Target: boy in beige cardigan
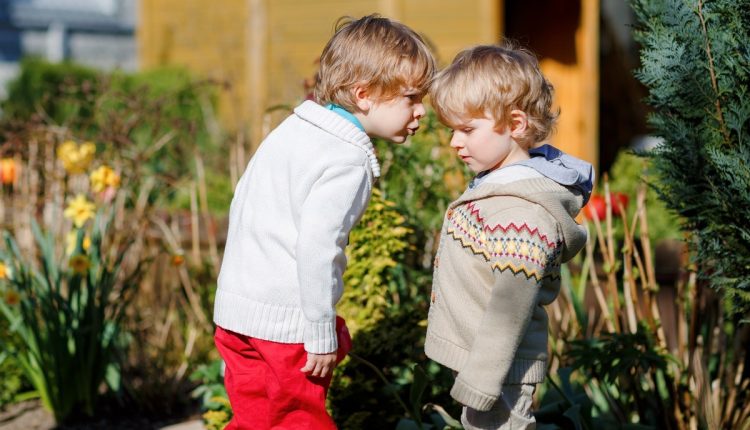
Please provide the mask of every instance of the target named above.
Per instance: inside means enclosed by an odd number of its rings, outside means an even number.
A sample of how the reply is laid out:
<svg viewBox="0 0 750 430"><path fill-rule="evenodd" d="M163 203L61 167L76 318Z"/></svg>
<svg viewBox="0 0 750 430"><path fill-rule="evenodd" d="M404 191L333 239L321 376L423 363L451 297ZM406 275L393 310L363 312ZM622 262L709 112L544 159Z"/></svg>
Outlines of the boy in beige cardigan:
<svg viewBox="0 0 750 430"><path fill-rule="evenodd" d="M461 197L450 205L446 214L434 267L434 277L425 348L427 356L458 373L450 394L463 405L462 422L466 429L534 429L535 423L531 410L532 397L536 384L544 380L547 362L547 315L544 307L557 298L560 282L560 265L577 254L586 242L586 232L574 219L589 197L594 174L590 164L567 155L548 145L538 145L549 136L557 115L551 112L552 87L542 74L535 57L525 50L506 46L478 46L461 52L449 67L437 75L430 92L439 119L453 129L451 145L469 168L478 174Z"/></svg>

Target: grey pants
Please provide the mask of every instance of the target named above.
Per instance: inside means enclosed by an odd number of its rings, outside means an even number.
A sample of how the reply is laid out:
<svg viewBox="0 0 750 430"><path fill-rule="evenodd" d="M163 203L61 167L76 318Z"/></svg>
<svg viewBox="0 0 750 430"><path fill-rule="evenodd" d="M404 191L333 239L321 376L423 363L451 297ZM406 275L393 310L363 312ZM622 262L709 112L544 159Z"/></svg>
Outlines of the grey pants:
<svg viewBox="0 0 750 430"><path fill-rule="evenodd" d="M506 385L501 396L490 411L479 411L466 407L462 410L461 421L466 430L535 430L536 422L531 410L535 384L523 384L521 385Z"/></svg>

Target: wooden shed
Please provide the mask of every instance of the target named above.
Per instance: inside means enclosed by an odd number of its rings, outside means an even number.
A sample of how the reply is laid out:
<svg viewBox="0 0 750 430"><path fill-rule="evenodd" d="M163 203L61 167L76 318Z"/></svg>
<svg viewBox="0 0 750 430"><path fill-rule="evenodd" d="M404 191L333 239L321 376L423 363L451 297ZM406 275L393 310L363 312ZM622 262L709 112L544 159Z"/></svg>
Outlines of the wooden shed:
<svg viewBox="0 0 750 430"><path fill-rule="evenodd" d="M596 164L598 160L599 46L599 0L538 0L531 2L487 0L223 0L219 3L202 0L141 0L139 27L137 31L140 66L146 68L168 65L182 65L200 75L224 81L229 85L220 98L220 119L231 130L246 130L253 148L277 119L264 114L270 107L281 104L293 104L305 97L304 83L314 75L318 55L332 34L336 20L345 15L356 17L375 12L405 23L427 37L436 49L441 65L447 64L459 50L470 45L499 42L504 37L512 37L538 54L544 71L556 87L556 101L562 112L557 132L551 139L552 143L566 151Z"/></svg>

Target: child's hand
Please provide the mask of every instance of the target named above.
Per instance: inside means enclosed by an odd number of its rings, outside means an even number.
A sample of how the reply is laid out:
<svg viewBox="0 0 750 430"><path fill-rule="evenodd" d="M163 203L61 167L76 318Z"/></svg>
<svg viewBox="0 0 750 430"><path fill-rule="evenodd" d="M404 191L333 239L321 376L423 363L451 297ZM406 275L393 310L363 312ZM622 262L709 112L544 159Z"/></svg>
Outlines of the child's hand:
<svg viewBox="0 0 750 430"><path fill-rule="evenodd" d="M336 366L337 358L337 352L333 352L328 354L318 354L308 353L306 363L304 367L300 369L302 372L307 373L311 376L324 378L329 375Z"/></svg>

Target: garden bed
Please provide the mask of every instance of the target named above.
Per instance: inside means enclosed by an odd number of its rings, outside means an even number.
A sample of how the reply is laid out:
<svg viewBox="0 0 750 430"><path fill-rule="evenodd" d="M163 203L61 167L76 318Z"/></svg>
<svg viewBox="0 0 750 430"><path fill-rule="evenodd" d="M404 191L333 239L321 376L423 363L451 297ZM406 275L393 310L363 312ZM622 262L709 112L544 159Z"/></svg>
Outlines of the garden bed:
<svg viewBox="0 0 750 430"><path fill-rule="evenodd" d="M131 414L127 417L115 413L106 418L100 417L84 423L56 427L53 416L43 408L37 399L9 405L5 410L0 411L0 430L129 430L200 430L205 428L199 416L177 417L166 419L150 420L144 417L135 417Z"/></svg>

